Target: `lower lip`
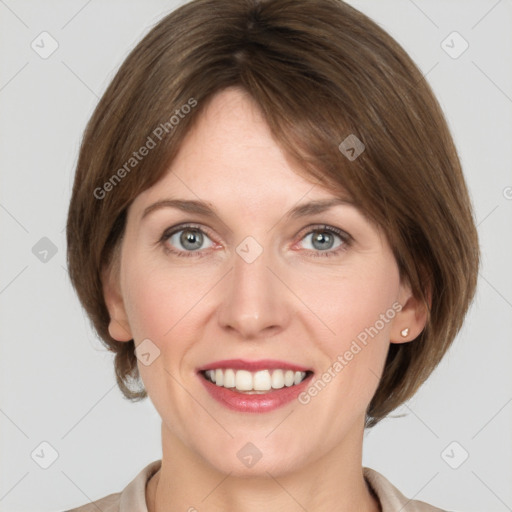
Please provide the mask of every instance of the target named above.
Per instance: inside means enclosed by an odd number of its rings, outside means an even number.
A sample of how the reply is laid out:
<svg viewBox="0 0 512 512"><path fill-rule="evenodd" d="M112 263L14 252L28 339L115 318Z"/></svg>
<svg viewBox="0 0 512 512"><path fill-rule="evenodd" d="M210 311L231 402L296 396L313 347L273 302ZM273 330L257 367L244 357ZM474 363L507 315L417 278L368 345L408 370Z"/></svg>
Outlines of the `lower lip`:
<svg viewBox="0 0 512 512"><path fill-rule="evenodd" d="M229 409L239 412L245 412L260 413L269 412L283 406L292 401L308 386L313 373L306 377L300 384L271 391L267 393L255 394L240 393L215 384L206 379L202 374L198 374L199 377L206 389L214 399Z"/></svg>

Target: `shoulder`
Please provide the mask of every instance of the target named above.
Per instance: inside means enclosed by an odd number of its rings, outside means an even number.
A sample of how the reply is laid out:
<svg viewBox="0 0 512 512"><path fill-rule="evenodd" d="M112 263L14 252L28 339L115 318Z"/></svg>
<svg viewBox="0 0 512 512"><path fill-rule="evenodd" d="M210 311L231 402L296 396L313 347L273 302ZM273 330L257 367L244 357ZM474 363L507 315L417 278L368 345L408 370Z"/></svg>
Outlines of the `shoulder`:
<svg viewBox="0 0 512 512"><path fill-rule="evenodd" d="M122 493L120 492L118 493L114 493L89 503L83 505L66 511L67 512L97 512L99 509L103 512L118 512L120 499Z"/></svg>
<svg viewBox="0 0 512 512"><path fill-rule="evenodd" d="M161 460L156 460L145 466L125 488L119 492L110 494L104 497L72 509L67 510L66 512L98 512L99 509L102 512L147 512L147 508L145 494L146 485L153 474L157 472L161 465Z"/></svg>
<svg viewBox="0 0 512 512"><path fill-rule="evenodd" d="M393 484L377 471L363 466L363 474L366 481L369 486L377 496L381 504L382 512L395 512L399 510L405 512L447 512L442 509L436 507L422 501L409 499L402 494Z"/></svg>

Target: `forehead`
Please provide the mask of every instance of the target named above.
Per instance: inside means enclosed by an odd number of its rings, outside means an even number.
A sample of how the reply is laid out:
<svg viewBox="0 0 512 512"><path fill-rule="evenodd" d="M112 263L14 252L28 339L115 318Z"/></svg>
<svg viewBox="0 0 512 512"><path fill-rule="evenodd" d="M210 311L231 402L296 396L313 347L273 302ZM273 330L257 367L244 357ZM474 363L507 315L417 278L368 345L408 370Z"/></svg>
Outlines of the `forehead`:
<svg viewBox="0 0 512 512"><path fill-rule="evenodd" d="M138 209L146 207L149 202L157 201L169 196L183 197L222 203L230 202L246 211L266 205L274 207L292 206L307 195L309 199L325 199L340 196L341 190L333 190L320 186L314 178L309 176L286 154L275 140L259 108L245 91L232 88L218 93L209 103L183 141L177 154L164 177L152 187L138 196L134 205Z"/></svg>

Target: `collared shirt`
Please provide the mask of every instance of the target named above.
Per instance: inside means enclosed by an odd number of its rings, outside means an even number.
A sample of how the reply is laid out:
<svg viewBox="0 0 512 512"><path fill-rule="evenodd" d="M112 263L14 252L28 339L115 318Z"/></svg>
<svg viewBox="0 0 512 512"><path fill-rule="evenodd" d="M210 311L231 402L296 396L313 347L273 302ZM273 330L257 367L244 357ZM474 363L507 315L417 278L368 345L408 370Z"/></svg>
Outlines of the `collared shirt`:
<svg viewBox="0 0 512 512"><path fill-rule="evenodd" d="M92 502L66 512L101 512L148 512L145 495L146 485L149 480L161 467L161 459L152 462L139 472L135 478L120 492L109 495ZM367 483L379 500L382 512L446 512L424 502L415 500L409 500L380 473L370 468L363 467L363 474Z"/></svg>

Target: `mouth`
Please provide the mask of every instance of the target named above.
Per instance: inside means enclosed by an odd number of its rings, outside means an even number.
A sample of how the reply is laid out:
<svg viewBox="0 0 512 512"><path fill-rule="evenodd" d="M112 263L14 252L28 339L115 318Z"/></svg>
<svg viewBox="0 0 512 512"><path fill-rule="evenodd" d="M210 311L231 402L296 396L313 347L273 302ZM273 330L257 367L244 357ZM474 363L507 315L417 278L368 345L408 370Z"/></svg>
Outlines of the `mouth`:
<svg viewBox="0 0 512 512"><path fill-rule="evenodd" d="M314 372L309 370L305 371L299 371L280 369L265 369L253 372L247 370L231 368L217 368L205 370L199 372L204 379L217 386L229 389L235 392L247 394L264 394L281 389L285 387L292 387L300 384Z"/></svg>
<svg viewBox="0 0 512 512"><path fill-rule="evenodd" d="M310 383L314 372L306 367L281 361L272 360L248 361L238 359L219 361L215 362L198 369L197 374L210 396L222 405L232 410L240 412L266 412L271 411L293 401Z"/></svg>

